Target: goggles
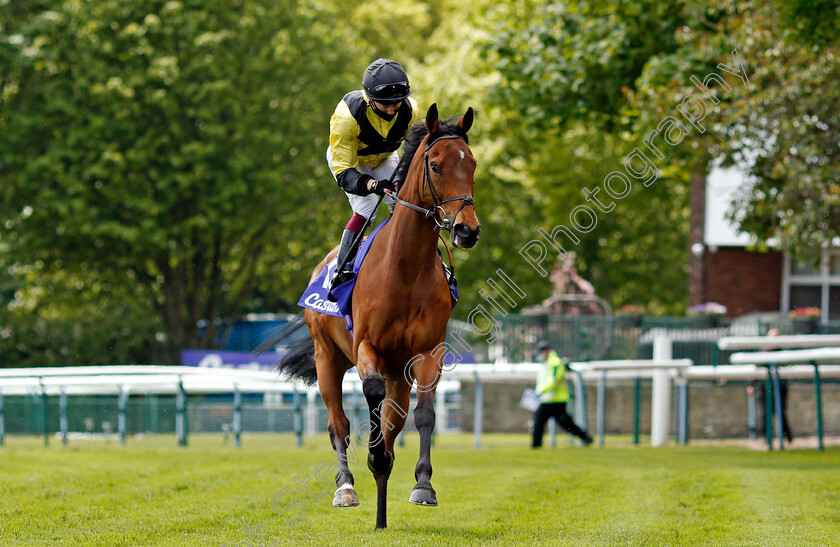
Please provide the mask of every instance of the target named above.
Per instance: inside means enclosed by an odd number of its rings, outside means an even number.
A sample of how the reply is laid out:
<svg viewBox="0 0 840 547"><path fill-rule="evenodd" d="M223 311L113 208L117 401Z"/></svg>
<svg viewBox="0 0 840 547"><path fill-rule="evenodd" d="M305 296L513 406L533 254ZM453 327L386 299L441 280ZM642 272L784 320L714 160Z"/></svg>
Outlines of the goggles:
<svg viewBox="0 0 840 547"><path fill-rule="evenodd" d="M402 100L410 94L409 82L397 82L395 83L391 83L379 85L372 89L372 99L385 104L398 102Z"/></svg>

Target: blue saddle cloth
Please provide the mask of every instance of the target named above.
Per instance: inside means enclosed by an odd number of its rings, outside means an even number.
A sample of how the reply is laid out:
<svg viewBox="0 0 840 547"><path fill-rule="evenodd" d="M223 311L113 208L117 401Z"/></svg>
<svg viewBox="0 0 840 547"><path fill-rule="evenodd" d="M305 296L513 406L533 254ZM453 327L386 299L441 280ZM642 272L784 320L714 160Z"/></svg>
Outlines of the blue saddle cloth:
<svg viewBox="0 0 840 547"><path fill-rule="evenodd" d="M328 299L329 286L337 265L337 259L333 258L306 289L298 302L299 306L329 315L340 317L345 317L340 311L337 303L333 302Z"/></svg>
<svg viewBox="0 0 840 547"><path fill-rule="evenodd" d="M352 270L352 278L333 289L332 293L337 302L333 302L328 299L329 287L337 266L337 259L335 258L326 266L306 289L298 302L299 306L333 316L347 318L351 312L351 303L357 275L374 239L383 226L390 220L390 216L375 228L371 234L362 242L354 260ZM453 296L453 308L457 301L458 293L454 284L450 284L450 290ZM353 327L348 323L348 330Z"/></svg>
<svg viewBox="0 0 840 547"><path fill-rule="evenodd" d="M337 266L337 258L333 258L330 262L309 285L298 302L299 306L337 317L344 317L350 314L350 306L357 275L371 244L380 230L390 219L390 217L375 228L371 234L362 242L354 260L352 267L353 274L352 278L338 286L332 292L337 302L333 302L328 299L329 287Z"/></svg>

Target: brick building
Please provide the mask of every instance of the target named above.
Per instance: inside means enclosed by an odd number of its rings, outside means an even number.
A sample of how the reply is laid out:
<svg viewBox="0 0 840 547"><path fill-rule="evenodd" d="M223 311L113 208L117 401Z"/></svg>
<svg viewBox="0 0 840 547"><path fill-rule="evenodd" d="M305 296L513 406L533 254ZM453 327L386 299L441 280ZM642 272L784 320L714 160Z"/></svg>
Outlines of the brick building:
<svg viewBox="0 0 840 547"><path fill-rule="evenodd" d="M691 256L689 286L689 304L693 305L709 302L716 302L727 306L729 316L733 317L755 312L779 312L785 316L789 310L800 307L815 307L823 310L822 321L840 320L840 249L827 249L823 251L820 264L816 266L800 263L788 254L772 248L761 249L754 246L752 236L738 233L735 227L726 217L731 208L731 201L744 186L744 178L738 168L713 169L707 177L695 172L691 179L691 218L690 230Z"/></svg>

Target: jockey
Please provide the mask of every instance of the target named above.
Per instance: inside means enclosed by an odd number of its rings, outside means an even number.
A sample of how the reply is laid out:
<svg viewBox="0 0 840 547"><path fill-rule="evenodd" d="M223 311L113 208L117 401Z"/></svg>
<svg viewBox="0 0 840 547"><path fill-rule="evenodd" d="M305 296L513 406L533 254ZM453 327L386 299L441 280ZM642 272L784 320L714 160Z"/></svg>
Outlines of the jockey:
<svg viewBox="0 0 840 547"><path fill-rule="evenodd" d="M348 92L338 104L330 120L330 143L326 153L327 162L339 186L345 191L354 214L345 227L338 252L338 265L351 253L354 240L374 211L379 196L383 196L389 208L393 212L394 203L391 192L396 190L396 184L389 181L399 162L397 151L406 135L408 128L421 117L417 102L409 96L411 92L407 75L402 66L396 61L380 58L368 66L362 78L363 90ZM331 289L350 278L346 272L336 272Z"/></svg>

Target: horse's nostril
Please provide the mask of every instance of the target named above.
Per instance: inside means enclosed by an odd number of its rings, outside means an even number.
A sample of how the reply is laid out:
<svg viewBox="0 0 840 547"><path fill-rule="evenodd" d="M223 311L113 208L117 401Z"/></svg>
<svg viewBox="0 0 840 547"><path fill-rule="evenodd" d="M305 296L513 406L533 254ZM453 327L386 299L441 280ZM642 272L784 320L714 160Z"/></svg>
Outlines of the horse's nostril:
<svg viewBox="0 0 840 547"><path fill-rule="evenodd" d="M471 236L472 230L466 225L462 223L456 225L454 229L457 237L463 238L467 238Z"/></svg>

